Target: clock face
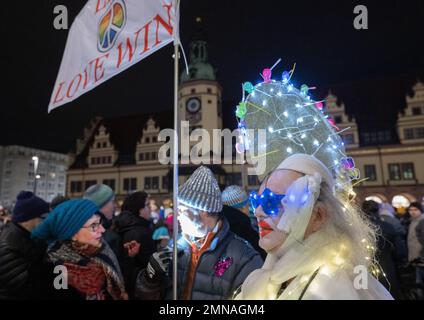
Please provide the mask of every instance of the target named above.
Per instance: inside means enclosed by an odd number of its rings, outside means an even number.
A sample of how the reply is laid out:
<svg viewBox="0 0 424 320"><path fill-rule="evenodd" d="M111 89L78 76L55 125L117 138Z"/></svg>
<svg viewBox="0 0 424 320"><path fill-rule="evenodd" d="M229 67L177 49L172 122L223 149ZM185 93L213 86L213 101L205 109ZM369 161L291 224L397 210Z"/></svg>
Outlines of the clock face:
<svg viewBox="0 0 424 320"><path fill-rule="evenodd" d="M190 114L194 114L198 112L199 112L200 108L201 108L201 104L200 99L196 98L191 98L187 100L186 104L186 108L187 112L192 113Z"/></svg>

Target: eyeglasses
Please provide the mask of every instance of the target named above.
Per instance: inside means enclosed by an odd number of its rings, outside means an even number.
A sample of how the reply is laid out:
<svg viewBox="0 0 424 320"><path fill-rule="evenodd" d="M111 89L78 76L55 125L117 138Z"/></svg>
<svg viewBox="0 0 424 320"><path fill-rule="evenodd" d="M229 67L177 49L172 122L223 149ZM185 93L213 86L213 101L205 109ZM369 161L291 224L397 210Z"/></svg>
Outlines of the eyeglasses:
<svg viewBox="0 0 424 320"><path fill-rule="evenodd" d="M286 195L274 194L270 189L266 188L260 195L256 192L252 192L249 197L250 202L254 210L260 206L262 206L263 212L268 215L277 215L280 207L282 206L281 201Z"/></svg>
<svg viewBox="0 0 424 320"><path fill-rule="evenodd" d="M100 229L101 224L100 220L99 222L95 222L91 224L88 226L83 226L83 228L90 228L92 232L94 232L98 231L99 227Z"/></svg>

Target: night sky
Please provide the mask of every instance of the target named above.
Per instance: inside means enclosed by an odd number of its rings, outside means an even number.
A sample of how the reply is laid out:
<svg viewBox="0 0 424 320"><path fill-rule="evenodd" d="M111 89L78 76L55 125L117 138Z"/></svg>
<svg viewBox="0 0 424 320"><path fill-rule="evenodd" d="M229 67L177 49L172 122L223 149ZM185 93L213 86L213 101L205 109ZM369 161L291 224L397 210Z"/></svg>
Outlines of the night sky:
<svg viewBox="0 0 424 320"><path fill-rule="evenodd" d="M311 96L320 100L329 88L346 104L348 113L356 117L362 130L393 128L398 111L404 107L406 94L418 77L424 81L424 0L354 1L297 1L181 0L181 39L187 54L189 42L195 28L195 18L201 15L208 41L210 61L217 71L217 77L223 88L224 114L233 118L234 105L241 99L241 82L248 81L255 83L261 79L259 74L263 68L271 66L279 58L283 59L275 70L276 75L298 63L293 81L298 88L303 83L319 87ZM18 144L67 153L73 146L84 125L95 115L110 117L153 112L172 109L173 103L173 46L168 46L72 102L47 114L47 107L65 46L68 30L55 30L53 8L61 3L68 7L70 24L87 1L61 0L54 1L38 0L3 4L1 36L1 66L2 82L0 116L0 144ZM367 6L369 15L369 30L357 30L353 29L354 7L360 4Z"/></svg>

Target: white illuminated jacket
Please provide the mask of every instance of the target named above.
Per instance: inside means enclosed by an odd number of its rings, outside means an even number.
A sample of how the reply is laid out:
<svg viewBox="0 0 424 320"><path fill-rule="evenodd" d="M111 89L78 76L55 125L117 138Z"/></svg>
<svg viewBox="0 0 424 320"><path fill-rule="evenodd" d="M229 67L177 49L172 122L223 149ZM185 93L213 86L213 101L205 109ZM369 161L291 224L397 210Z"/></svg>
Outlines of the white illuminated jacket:
<svg viewBox="0 0 424 320"><path fill-rule="evenodd" d="M349 274L348 269L325 263L326 260L321 259L317 253L314 260L297 250L293 249L288 252L278 260L272 253L268 255L264 265L261 269L256 270L247 277L239 291L234 298L237 300L394 300L385 287L363 268L363 270L358 270L357 274ZM293 279L285 289L282 289L282 284L291 279Z"/></svg>

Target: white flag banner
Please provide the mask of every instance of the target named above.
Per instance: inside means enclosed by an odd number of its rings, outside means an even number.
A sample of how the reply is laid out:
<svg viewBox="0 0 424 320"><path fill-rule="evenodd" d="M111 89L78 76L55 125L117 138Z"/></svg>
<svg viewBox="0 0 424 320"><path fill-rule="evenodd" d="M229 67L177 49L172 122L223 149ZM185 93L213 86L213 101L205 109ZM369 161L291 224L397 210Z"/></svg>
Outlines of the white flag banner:
<svg viewBox="0 0 424 320"><path fill-rule="evenodd" d="M89 0L85 6L75 19L70 29L63 57L48 108L48 112L75 99L85 93L136 63L178 38L178 27L179 19L176 4L177 0Z"/></svg>

